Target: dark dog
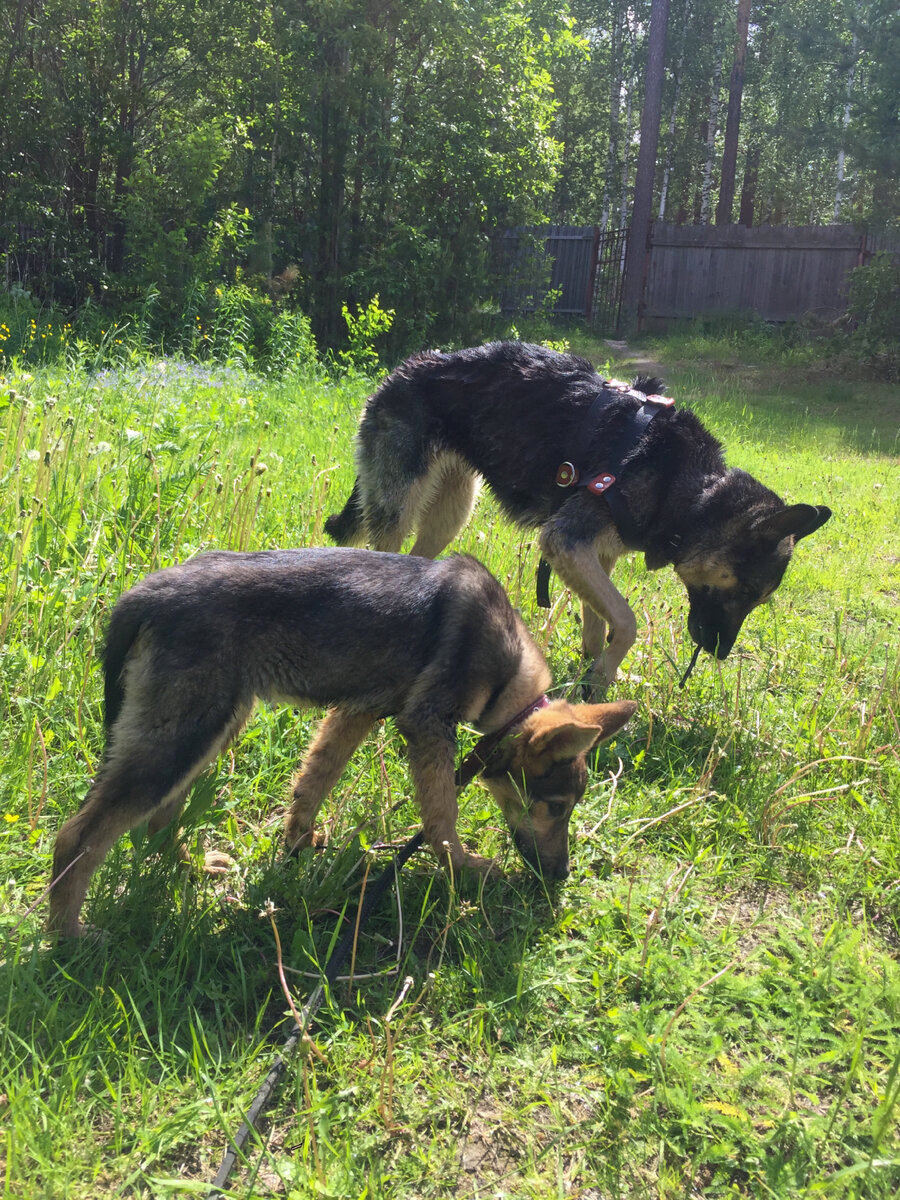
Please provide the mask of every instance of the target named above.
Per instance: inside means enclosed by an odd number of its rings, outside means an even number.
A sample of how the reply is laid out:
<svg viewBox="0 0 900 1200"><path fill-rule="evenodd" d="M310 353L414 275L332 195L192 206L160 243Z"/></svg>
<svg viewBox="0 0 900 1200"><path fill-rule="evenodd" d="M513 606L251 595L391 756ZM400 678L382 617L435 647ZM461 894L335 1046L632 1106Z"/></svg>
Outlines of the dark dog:
<svg viewBox="0 0 900 1200"><path fill-rule="evenodd" d="M468 520L482 475L511 519L521 525L539 526L542 555L584 602L584 648L593 663L588 679L600 688L609 683L636 637L636 617L609 578L614 563L626 550L643 550L650 570L671 563L687 587L690 604L688 630L697 647L726 658L748 613L772 594L781 580L796 541L817 529L831 516L829 508L800 504L789 506L745 471L726 469L719 444L690 411L674 409L668 399L646 395L657 390L657 380L635 381L643 393L602 379L588 361L533 345L508 341L446 354L431 351L412 357L393 372L367 402L357 431L357 481L343 511L328 518L325 531L338 542L398 551L407 534L417 531L411 554L435 557Z"/></svg>
<svg viewBox="0 0 900 1200"><path fill-rule="evenodd" d="M548 878L563 878L568 872L568 830L571 811L585 789L587 751L622 727L637 707L632 701L592 706L545 700L550 678L545 661L497 582L476 560L458 555L439 562L361 550L309 549L252 553L211 553L153 574L120 597L111 617L105 656L106 756L81 810L62 827L55 846L50 926L63 934L80 933L79 914L91 876L117 837L148 817L151 834L177 819L192 780L237 736L257 698L330 706L294 783L285 839L290 850L315 844L315 816L355 749L377 718L391 715L405 738L425 835L440 860L461 868L490 869L490 861L466 853L458 837L454 765L457 723L470 721L489 736L490 746L477 763L524 857Z"/></svg>

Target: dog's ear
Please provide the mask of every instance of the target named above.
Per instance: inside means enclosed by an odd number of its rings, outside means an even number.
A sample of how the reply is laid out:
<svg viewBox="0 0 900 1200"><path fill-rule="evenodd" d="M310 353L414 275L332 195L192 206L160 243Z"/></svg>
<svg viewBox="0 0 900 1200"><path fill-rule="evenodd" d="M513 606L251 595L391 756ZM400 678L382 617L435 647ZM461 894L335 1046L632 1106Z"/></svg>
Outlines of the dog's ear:
<svg viewBox="0 0 900 1200"><path fill-rule="evenodd" d="M599 730L600 740L606 740L619 731L631 718L639 707L636 701L624 700L611 703L575 705L572 710L580 723L593 726Z"/></svg>
<svg viewBox="0 0 900 1200"><path fill-rule="evenodd" d="M567 705L564 710L550 709L538 714L541 718L532 734L529 746L531 750L543 755L548 755L552 761L571 759L590 750L598 741L608 739L624 726L638 708L635 701L620 701L615 703L591 705Z"/></svg>
<svg viewBox="0 0 900 1200"><path fill-rule="evenodd" d="M831 508L800 503L786 507L762 518L753 525L751 532L761 540L776 543L788 536L793 536L797 540L807 536L823 525L832 515Z"/></svg>

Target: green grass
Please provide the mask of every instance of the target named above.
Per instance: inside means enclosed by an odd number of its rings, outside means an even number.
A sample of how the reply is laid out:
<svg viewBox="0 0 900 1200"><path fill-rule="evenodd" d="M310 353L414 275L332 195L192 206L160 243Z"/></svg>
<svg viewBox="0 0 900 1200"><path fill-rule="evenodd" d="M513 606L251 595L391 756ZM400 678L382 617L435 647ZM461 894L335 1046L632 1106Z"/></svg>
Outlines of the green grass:
<svg viewBox="0 0 900 1200"><path fill-rule="evenodd" d="M227 1195L367 1197L893 1197L900 1185L900 851L899 521L897 391L793 366L701 355L654 344L678 402L691 404L724 442L730 463L750 470L789 499L831 504L835 518L801 545L775 600L749 617L733 655L722 665L704 657L684 692L676 684L688 656L683 592L670 571L649 576L637 558L619 563L616 579L639 613L640 635L615 692L641 701L637 719L598 755L592 785L573 822L573 876L552 898L522 870L486 792L474 785L463 800L464 840L502 861L507 877L460 895L423 854L404 872L400 891L360 939L353 981L340 983L314 1029L321 1056L294 1060ZM194 856L215 845L237 860L227 878L202 877L135 833L116 846L94 881L87 908L109 940L66 951L43 940L44 891L56 829L82 800L103 748L98 654L105 616L117 595L140 575L205 548L312 544L352 481L351 438L366 381L263 381L231 368L139 360L103 374L60 366L8 371L0 391L0 686L4 711L0 765L0 1177L3 1197L202 1196L290 1024L278 982L272 924L257 915L270 898L298 1003L312 990L339 925L353 919L365 872L385 859L373 845L405 839L418 822L396 736L387 725L360 750L328 806L330 849L285 867L278 861L281 801L317 714L262 708L238 746L196 787L187 835ZM545 646L560 689L579 678L579 614L557 582L550 614L534 607L535 540L504 523L487 495L458 544L488 562Z"/></svg>

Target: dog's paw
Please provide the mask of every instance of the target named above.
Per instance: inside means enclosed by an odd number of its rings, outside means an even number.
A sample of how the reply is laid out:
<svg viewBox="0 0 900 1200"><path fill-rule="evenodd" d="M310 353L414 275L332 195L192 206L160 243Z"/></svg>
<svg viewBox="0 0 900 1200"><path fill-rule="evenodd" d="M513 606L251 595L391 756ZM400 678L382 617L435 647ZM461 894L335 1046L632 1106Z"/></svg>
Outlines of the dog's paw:
<svg viewBox="0 0 900 1200"><path fill-rule="evenodd" d="M467 852L462 860L454 865L454 871L475 873L485 878L489 876L496 878L502 877L502 872L495 860Z"/></svg>
<svg viewBox="0 0 900 1200"><path fill-rule="evenodd" d="M224 852L216 850L212 850L205 853L204 858L203 869L206 874L216 875L225 874L236 866L236 860Z"/></svg>

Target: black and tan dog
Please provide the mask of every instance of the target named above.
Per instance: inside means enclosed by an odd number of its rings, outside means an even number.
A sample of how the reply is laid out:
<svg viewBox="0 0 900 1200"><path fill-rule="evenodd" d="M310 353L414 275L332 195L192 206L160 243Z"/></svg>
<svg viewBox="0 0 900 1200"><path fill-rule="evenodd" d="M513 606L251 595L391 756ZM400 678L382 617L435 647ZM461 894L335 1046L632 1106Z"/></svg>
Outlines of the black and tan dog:
<svg viewBox="0 0 900 1200"><path fill-rule="evenodd" d="M576 706L544 696L551 679L545 661L493 576L472 558L456 556L440 561L351 549L309 549L252 553L213 552L148 576L120 598L111 617L105 656L106 756L81 810L62 826L55 846L50 928L68 935L80 932L79 914L92 874L118 836L148 818L152 833L177 819L192 780L236 737L258 698L330 706L295 782L284 834L289 850L315 844L315 816L357 746L378 717L392 716L405 739L424 831L439 860L461 868L490 869L490 861L465 852L458 835L454 765L457 723L470 722L487 735L477 766L502 809L520 853L548 878L563 878L568 872L568 831L571 812L586 786L586 754L597 741L618 731L637 708L633 702Z"/></svg>
<svg viewBox="0 0 900 1200"><path fill-rule="evenodd" d="M533 345L508 341L450 353L419 353L397 368L366 402L357 437L357 481L343 511L330 517L324 528L338 543L398 551L406 535L416 532L412 555L439 555L468 519L481 475L511 519L523 526L540 526L541 554L584 602L584 647L593 664L588 680L600 688L611 680L637 635L634 614L609 579L615 560L628 550L643 550L649 569L671 564L687 587L690 604L688 630L697 646L723 659L730 652L746 615L778 587L796 542L825 523L831 510L802 503L789 506L745 471L726 469L719 444L689 410L676 410L668 399L655 395L657 380L636 381L635 389L603 380L588 361Z"/></svg>

